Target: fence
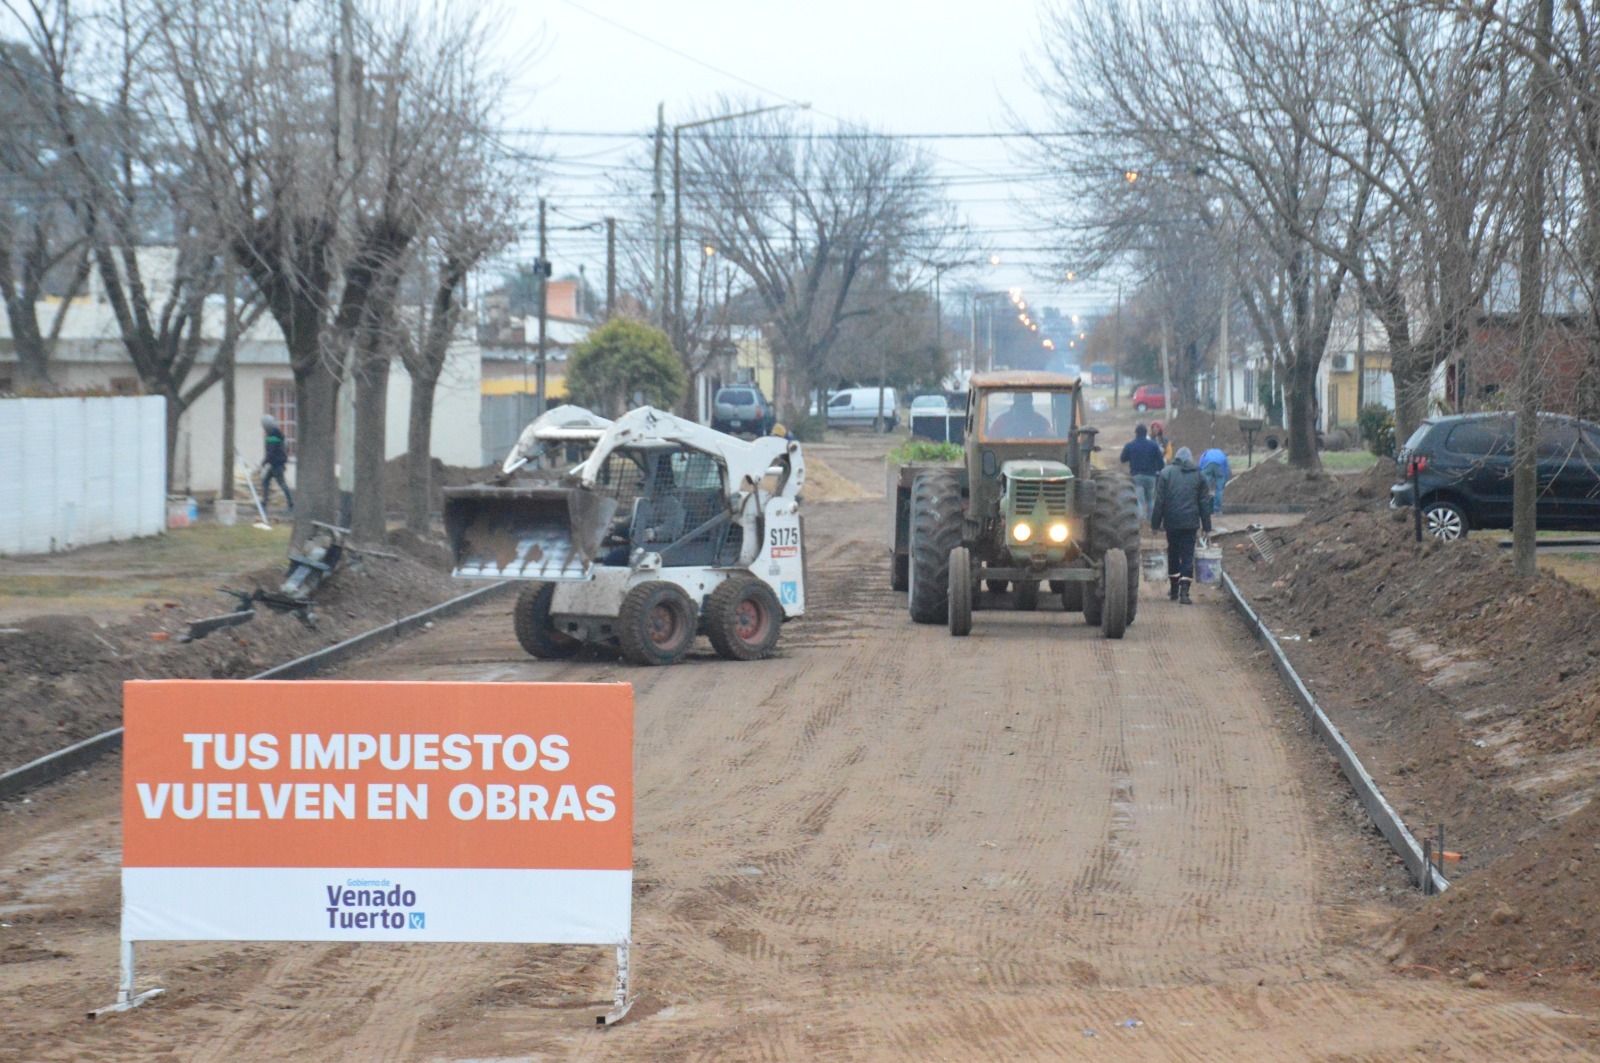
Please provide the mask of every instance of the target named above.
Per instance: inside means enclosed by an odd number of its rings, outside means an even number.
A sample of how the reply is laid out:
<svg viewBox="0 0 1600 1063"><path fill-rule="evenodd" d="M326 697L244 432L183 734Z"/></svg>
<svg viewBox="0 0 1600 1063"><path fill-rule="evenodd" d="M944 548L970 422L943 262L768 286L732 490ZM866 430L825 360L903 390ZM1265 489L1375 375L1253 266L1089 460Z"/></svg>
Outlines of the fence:
<svg viewBox="0 0 1600 1063"><path fill-rule="evenodd" d="M2 399L0 408L0 554L38 553L162 532L165 525L165 398L158 396L136 397Z"/></svg>

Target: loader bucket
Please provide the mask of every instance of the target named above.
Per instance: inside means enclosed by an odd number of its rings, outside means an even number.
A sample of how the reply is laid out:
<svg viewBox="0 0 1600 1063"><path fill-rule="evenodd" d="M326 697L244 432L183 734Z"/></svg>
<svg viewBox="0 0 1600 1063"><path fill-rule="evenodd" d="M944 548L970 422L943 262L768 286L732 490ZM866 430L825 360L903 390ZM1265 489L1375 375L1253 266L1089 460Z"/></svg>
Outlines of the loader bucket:
<svg viewBox="0 0 1600 1063"><path fill-rule="evenodd" d="M459 578L547 580L587 580L618 503L614 498L579 488L548 486L509 486L475 485L444 490L444 518L453 558L452 575Z"/></svg>

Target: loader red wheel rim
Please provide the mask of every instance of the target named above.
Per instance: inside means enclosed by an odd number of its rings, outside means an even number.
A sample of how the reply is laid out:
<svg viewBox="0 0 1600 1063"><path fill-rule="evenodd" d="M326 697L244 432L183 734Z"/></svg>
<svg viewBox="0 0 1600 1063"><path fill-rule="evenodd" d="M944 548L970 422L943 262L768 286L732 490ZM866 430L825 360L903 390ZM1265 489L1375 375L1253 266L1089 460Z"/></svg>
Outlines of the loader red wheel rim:
<svg viewBox="0 0 1600 1063"><path fill-rule="evenodd" d="M659 647L673 645L679 637L680 620L676 610L666 604L658 604L649 613L646 622L647 633L651 643Z"/></svg>
<svg viewBox="0 0 1600 1063"><path fill-rule="evenodd" d="M747 598L738 603L734 611L734 633L740 640L748 644L758 643L765 636L770 619L766 610L760 602Z"/></svg>

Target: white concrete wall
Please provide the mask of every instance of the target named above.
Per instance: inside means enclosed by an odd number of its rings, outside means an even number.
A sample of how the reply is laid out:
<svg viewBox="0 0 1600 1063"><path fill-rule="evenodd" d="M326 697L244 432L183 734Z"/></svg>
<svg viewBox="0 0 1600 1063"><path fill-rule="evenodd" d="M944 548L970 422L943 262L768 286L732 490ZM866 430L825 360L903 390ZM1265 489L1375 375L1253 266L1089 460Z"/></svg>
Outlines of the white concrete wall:
<svg viewBox="0 0 1600 1063"><path fill-rule="evenodd" d="M0 554L37 553L160 533L165 527L165 400L159 397L0 399L0 500Z"/></svg>

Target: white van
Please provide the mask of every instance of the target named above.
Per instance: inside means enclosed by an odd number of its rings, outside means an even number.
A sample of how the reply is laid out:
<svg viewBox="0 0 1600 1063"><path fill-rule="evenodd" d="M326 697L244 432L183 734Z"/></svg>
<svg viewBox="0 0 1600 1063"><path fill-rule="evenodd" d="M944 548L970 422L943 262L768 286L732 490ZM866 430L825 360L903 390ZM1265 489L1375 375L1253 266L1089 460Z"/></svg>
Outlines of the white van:
<svg viewBox="0 0 1600 1063"><path fill-rule="evenodd" d="M880 388L873 386L852 388L830 393L826 407L827 422L829 426L855 426L872 427L880 414ZM898 396L894 387L881 388L881 409L886 431L894 429L898 423Z"/></svg>

